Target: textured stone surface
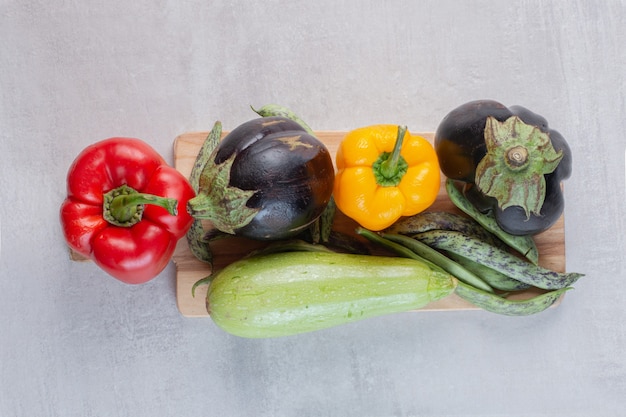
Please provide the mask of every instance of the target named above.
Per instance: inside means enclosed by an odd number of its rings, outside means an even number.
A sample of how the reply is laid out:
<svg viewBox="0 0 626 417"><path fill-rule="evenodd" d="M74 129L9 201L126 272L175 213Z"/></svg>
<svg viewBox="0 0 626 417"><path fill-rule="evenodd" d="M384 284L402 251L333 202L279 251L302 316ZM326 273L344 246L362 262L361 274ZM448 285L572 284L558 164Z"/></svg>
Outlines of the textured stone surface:
<svg viewBox="0 0 626 417"><path fill-rule="evenodd" d="M626 250L624 160L626 39L624 2L548 1L390 1L240 2L113 0L97 4L73 1L1 0L0 5L0 388L0 416L352 416L484 415L621 416L626 390L626 310L623 302ZM502 317L480 312L410 313L376 319L313 334L274 340L249 341L227 336L206 319L184 319L175 306L173 265L145 286L129 287L108 277L91 263L69 262L57 217L68 166L86 145L113 135L135 136L148 141L171 162L173 137L186 131L208 130L218 118L228 130L254 116L248 106L277 102L292 107L317 130L346 129L379 122L407 124L414 131L433 131L446 112L467 100L492 97L506 104L522 104L542 114L567 138L574 153L575 171L567 182L566 237L568 270L586 273L560 307L529 318Z"/></svg>

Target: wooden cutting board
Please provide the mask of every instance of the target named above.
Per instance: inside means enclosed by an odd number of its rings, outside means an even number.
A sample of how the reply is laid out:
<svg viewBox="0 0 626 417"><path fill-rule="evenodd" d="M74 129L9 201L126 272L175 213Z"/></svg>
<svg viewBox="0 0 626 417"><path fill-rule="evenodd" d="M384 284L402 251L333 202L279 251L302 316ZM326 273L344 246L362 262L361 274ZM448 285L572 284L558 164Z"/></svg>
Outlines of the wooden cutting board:
<svg viewBox="0 0 626 417"><path fill-rule="evenodd" d="M176 266L176 295L178 308L183 315L189 317L204 317L208 316L205 304L207 285L202 285L197 287L193 298L191 290L194 283L210 274L210 266L196 259L190 251L185 238L179 241L173 259ZM562 216L551 229L535 237L536 243L540 254L539 265L560 272L565 272L564 220ZM241 238L226 238L210 243L214 258L214 268L218 270L265 244ZM175 167L188 178L200 148L209 132L184 133L176 138L174 144ZM418 311L465 310L476 310L474 306L454 294L432 303ZM320 131L315 134L328 148L334 157L345 132L335 131ZM442 175L442 186L436 202L431 206L430 211L448 211L461 213L449 200L443 185L445 179ZM335 229L352 234L357 224L338 211L335 220ZM520 293L517 298L525 298L540 293L534 289ZM432 143L434 133L419 133ZM205 224L209 229L211 224Z"/></svg>

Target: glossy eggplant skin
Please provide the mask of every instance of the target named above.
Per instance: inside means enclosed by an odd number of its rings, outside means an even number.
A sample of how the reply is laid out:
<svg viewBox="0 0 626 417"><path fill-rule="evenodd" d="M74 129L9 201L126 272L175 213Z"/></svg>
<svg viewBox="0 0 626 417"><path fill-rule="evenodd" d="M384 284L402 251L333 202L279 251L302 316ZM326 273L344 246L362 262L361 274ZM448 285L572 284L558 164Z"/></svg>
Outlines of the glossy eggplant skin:
<svg viewBox="0 0 626 417"><path fill-rule="evenodd" d="M493 100L477 100L459 106L446 115L436 130L435 139L435 147L442 172L449 178L470 183L474 183L476 167L486 153L486 147L484 139L484 133L487 117L492 116L503 122L514 114L507 107Z"/></svg>
<svg viewBox="0 0 626 417"><path fill-rule="evenodd" d="M465 183L464 192L468 199L484 213L492 210L500 227L513 235L535 235L550 228L560 217L564 208L564 200L560 183L571 175L572 163L571 151L566 141L558 131L550 128L545 118L521 106L506 106L494 100L476 100L461 105L446 115L435 132L435 147L442 171L447 177ZM562 151L563 157L555 170L544 176L546 183L546 191L544 203L538 215L533 213L528 216L524 209L518 206L510 206L502 210L495 199L482 193L476 185L476 168L487 152L485 141L485 129L487 118L492 117L502 122L515 115L526 124L533 125L549 135L554 150Z"/></svg>
<svg viewBox="0 0 626 417"><path fill-rule="evenodd" d="M245 204L258 212L247 225L235 230L236 235L258 240L275 240L293 237L302 231L319 217L331 198L334 181L334 169L329 152L322 142L308 133L295 121L282 117L263 117L246 122L233 130L221 141L213 163L221 164L235 155L230 172L230 186L245 190L255 191Z"/></svg>

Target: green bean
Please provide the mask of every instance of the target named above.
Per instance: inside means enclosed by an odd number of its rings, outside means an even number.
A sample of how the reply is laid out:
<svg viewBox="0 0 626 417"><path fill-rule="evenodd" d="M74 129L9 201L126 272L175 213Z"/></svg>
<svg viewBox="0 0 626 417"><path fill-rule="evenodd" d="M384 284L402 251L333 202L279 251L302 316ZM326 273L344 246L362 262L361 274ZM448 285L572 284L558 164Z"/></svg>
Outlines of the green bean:
<svg viewBox="0 0 626 417"><path fill-rule="evenodd" d="M212 265L213 260L213 256L208 242L205 237L204 229L201 220L194 219L186 235L187 243L192 254L199 260Z"/></svg>
<svg viewBox="0 0 626 417"><path fill-rule="evenodd" d="M356 234L363 236L371 242L376 244L393 252L400 256L420 261L428 265L434 269L445 273L446 271L438 265L424 258L405 246L381 237L380 235L362 227L358 227L356 230Z"/></svg>
<svg viewBox="0 0 626 417"><path fill-rule="evenodd" d="M199 182L201 174L211 155L217 147L221 138L222 126L220 121L217 121L203 143L194 162L189 179L191 185L195 192L197 193L199 189Z"/></svg>
<svg viewBox="0 0 626 417"><path fill-rule="evenodd" d="M474 261L450 252L445 252L446 256L447 256L478 276L486 282L493 288L502 291L518 291L528 289L530 285L506 276L500 272Z"/></svg>
<svg viewBox="0 0 626 417"><path fill-rule="evenodd" d="M509 234L500 228L493 215L482 213L472 205L470 201L459 191L455 185L453 180L447 179L445 184L447 193L451 201L455 206L475 220L486 229L495 235L510 247L521 254L534 264L538 264L538 250L534 241L531 236L518 236Z"/></svg>
<svg viewBox="0 0 626 417"><path fill-rule="evenodd" d="M504 291L515 291L529 288L528 284L520 282L492 269L466 258L450 253L443 255L424 244L414 239L408 240L393 236L393 233L385 232L381 236L398 243L402 243L416 252L420 250L433 251L432 255L440 259L437 263L441 266L441 262L454 261L465 270L461 273L467 275L467 279L457 276L457 278L471 284L473 281L480 280L485 282L489 287ZM438 212L433 212L434 216L427 216L416 221L406 221L397 227L393 226L386 231L393 230L404 231L413 235L426 231L446 229L459 232L480 239L491 235L477 223L472 220L452 213L442 212L440 217ZM493 289L482 287L483 289L493 293ZM445 269L450 273L455 275L451 270ZM428 259L425 253L420 254ZM482 285L474 285L480 289ZM425 213L419 213L420 218ZM451 258L444 261L444 257ZM400 236L405 234L399 231Z"/></svg>
<svg viewBox="0 0 626 417"><path fill-rule="evenodd" d="M195 160L190 175L189 180L192 187L196 193L198 192L201 173L215 151L219 143L222 130L221 122L217 121L203 143ZM212 253L205 235L201 220L194 219L191 226L186 235L186 237L190 251L199 260L206 263L212 264L213 260Z"/></svg>
<svg viewBox="0 0 626 417"><path fill-rule="evenodd" d="M333 230L330 234L328 240L327 245L333 248L337 249L337 251L358 254L371 254L369 247L360 240L355 237L355 236L338 231Z"/></svg>
<svg viewBox="0 0 626 417"><path fill-rule="evenodd" d="M436 212L422 212L416 215L402 218L384 231L393 234L411 235L432 230L452 230L461 232L468 235L473 236L495 245L503 243L473 219L454 213L442 211Z"/></svg>
<svg viewBox="0 0 626 417"><path fill-rule="evenodd" d="M493 288L482 279L471 271L449 258L416 239L398 234L382 233L379 235L383 238L402 245L408 248L423 258L428 260L434 263L459 280L488 292L494 292Z"/></svg>
<svg viewBox="0 0 626 417"><path fill-rule="evenodd" d="M578 280L584 274L576 273L559 273L528 262L510 253L458 232L448 231L430 231L416 235L417 239L436 249L452 252L494 269L512 278L536 287L544 289L559 289L569 286Z"/></svg>
<svg viewBox="0 0 626 417"><path fill-rule="evenodd" d="M457 295L474 305L484 310L499 314L511 316L522 316L534 314L544 311L551 306L562 296L564 292L568 291L571 287L564 288L547 292L529 299L521 300L513 300L504 298L497 295L479 290L460 281L458 281L455 291Z"/></svg>
<svg viewBox="0 0 626 417"><path fill-rule="evenodd" d="M365 237L372 242L383 246L401 256L419 260L435 266L439 270L444 271L452 275L459 280L464 280L472 283L482 288L486 291L493 292L492 288L479 278L459 265L434 250L423 244L408 237L400 235L389 235L383 236L363 228L358 228L357 233Z"/></svg>
<svg viewBox="0 0 626 417"><path fill-rule="evenodd" d="M315 136L313 131L308 124L291 110L284 106L276 104L267 104L258 109L253 108L255 107L250 106L253 111L263 117L267 117L278 116L285 117L294 121L298 123L310 134Z"/></svg>
<svg viewBox="0 0 626 417"><path fill-rule="evenodd" d="M304 233L313 243L328 243L331 235L335 212L336 212L336 206L333 198L332 197L322 213L307 229Z"/></svg>
<svg viewBox="0 0 626 417"><path fill-rule="evenodd" d="M322 213L318 220L319 224L320 232L320 238L321 242L328 242L331 234L335 216L336 210L336 204L333 196L331 196L329 202Z"/></svg>

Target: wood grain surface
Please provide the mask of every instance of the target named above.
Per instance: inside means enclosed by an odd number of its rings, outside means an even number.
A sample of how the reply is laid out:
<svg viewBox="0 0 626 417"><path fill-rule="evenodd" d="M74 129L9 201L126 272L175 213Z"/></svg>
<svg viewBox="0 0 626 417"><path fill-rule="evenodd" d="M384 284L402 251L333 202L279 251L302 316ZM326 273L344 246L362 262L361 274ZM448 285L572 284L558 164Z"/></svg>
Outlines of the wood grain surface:
<svg viewBox="0 0 626 417"><path fill-rule="evenodd" d="M190 251L184 237L179 242L173 258L176 265L176 298L179 311L186 317L203 317L208 316L205 304L207 285L197 286L194 298L191 291L194 283L210 274L211 270L208 265L196 259ZM565 272L565 246L564 221L562 216L551 229L535 237L536 243L540 254L539 265L560 272ZM220 240L210 243L214 258L214 268L218 270L247 254L252 250L263 247L265 243L234 237ZM189 176L198 151L209 132L193 132L182 134L174 140L174 157L175 167L185 175ZM431 303L418 311L465 310L473 310L477 308L454 294L441 300ZM337 148L345 133L338 131L319 131L315 134L324 142L334 157ZM449 200L443 186L445 179L442 175L442 185L437 200L428 210L433 211L448 211L461 213ZM335 220L335 229L347 233L352 233L357 224L338 211ZM539 293L539 290L532 289L517 294L516 298L525 298ZM418 133L432 142L433 133ZM205 228L210 228L211 224L205 223Z"/></svg>

